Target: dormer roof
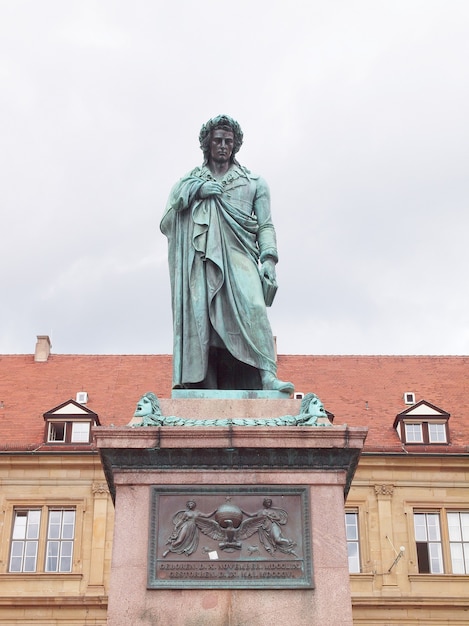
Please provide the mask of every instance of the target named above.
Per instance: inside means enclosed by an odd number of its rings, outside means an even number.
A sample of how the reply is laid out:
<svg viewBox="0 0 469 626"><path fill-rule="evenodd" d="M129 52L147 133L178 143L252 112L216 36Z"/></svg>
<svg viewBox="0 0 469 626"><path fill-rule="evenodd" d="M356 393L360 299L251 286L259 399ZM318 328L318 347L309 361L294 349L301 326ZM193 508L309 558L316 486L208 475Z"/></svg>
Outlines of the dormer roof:
<svg viewBox="0 0 469 626"><path fill-rule="evenodd" d="M398 414L394 421L394 428L396 427L398 422L404 418L412 418L414 417L420 419L424 418L428 420L437 419L449 419L450 414L423 399L414 405Z"/></svg>
<svg viewBox="0 0 469 626"><path fill-rule="evenodd" d="M62 419L67 418L80 420L83 419L91 420L97 426L101 425L97 414L83 405L78 403L72 399L70 399L44 413L43 416L45 420L57 417Z"/></svg>

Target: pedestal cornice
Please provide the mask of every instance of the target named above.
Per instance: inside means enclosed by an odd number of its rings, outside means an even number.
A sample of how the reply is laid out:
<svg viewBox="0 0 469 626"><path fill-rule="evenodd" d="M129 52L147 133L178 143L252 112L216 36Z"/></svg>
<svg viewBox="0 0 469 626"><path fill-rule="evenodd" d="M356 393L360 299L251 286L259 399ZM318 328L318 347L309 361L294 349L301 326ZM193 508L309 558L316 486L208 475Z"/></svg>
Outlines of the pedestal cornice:
<svg viewBox="0 0 469 626"><path fill-rule="evenodd" d="M367 433L367 428L342 426L324 427L185 427L161 427L130 428L96 427L93 434L99 450L111 494L115 497L114 472L119 471L150 471L159 472L179 470L266 470L321 470L343 471L347 474L343 493L347 495Z"/></svg>

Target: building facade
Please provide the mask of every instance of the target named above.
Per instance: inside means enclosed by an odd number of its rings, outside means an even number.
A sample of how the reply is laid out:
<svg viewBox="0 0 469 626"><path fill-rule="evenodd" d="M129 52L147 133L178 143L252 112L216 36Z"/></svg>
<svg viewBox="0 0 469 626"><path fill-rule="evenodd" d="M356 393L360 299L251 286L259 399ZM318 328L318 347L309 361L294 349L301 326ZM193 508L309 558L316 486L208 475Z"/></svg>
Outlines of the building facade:
<svg viewBox="0 0 469 626"><path fill-rule="evenodd" d="M358 626L423 626L464 625L469 623L469 398L467 387L469 357L395 356L312 356L290 355L279 357L279 376L293 381L299 394L314 391L334 418L334 423L369 427L368 436L347 498L345 520L348 543L354 622ZM94 426L124 426L132 418L137 400L149 390L166 399L171 394L171 357L167 355L53 355L48 337L39 337L34 355L0 355L0 625L86 626L106 624L107 599L113 535L114 510L92 434Z"/></svg>

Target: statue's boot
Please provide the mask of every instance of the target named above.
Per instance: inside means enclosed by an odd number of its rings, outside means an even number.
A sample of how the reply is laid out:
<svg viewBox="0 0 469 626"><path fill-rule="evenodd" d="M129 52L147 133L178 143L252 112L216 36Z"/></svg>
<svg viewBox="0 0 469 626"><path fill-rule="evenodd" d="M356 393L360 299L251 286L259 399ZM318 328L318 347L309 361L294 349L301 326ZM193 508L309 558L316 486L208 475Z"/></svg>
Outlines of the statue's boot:
<svg viewBox="0 0 469 626"><path fill-rule="evenodd" d="M290 394L294 393L294 385L290 382L286 382L281 380L276 377L273 373L266 370L260 370L261 377L263 390L272 390Z"/></svg>

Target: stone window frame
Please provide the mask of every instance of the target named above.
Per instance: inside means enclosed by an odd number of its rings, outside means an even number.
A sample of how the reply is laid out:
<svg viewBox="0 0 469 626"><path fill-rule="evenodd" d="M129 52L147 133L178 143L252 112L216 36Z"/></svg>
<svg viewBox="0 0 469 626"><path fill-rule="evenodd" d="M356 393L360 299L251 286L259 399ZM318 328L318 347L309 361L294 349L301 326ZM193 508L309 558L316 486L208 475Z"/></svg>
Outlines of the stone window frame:
<svg viewBox="0 0 469 626"><path fill-rule="evenodd" d="M347 529L346 524L346 514L351 513L356 515L358 530L358 546L360 570L355 572L350 571L350 562L349 565L349 574L353 576L357 576L370 573L371 569L369 533L368 524L368 502L364 499L352 499L348 498L344 516L345 536L347 543L347 553L348 551L348 542L346 534Z"/></svg>
<svg viewBox="0 0 469 626"><path fill-rule="evenodd" d="M427 502L408 502L404 503L404 509L406 516L408 525L409 547L409 565L414 568L414 572L410 571L410 575L428 576L432 577L441 576L469 576L469 568L466 573L454 572L453 559L451 552L451 546L450 533L448 521L448 514L457 513L469 514L469 509L467 502L457 501L438 506L433 503ZM442 572L419 572L418 553L414 524L414 515L423 514L437 514L439 518L441 540L442 564Z"/></svg>
<svg viewBox="0 0 469 626"><path fill-rule="evenodd" d="M7 575L28 577L41 575L60 576L69 576L73 574L81 574L82 562L81 553L82 547L83 520L85 508L84 500L78 499L69 499L41 498L35 499L30 498L26 499L9 499L5 500L4 513L3 538L0 549L0 560L3 565L0 571ZM75 510L75 522L71 571L67 572L46 571L49 519L49 512L56 510L71 510ZM28 572L20 571L10 571L10 560L16 511L31 511L40 510L41 514L35 571Z"/></svg>
<svg viewBox="0 0 469 626"><path fill-rule="evenodd" d="M426 511L414 510L413 516L414 526L414 538L417 557L417 568L419 573L428 574L445 574L445 562L443 556L443 537L440 511ZM419 533L425 536L418 536Z"/></svg>
<svg viewBox="0 0 469 626"><path fill-rule="evenodd" d="M360 573L362 569L361 564L361 556L360 533L359 513L357 509L353 510L347 509L345 511L345 518L346 536L348 560L348 568L350 574L356 574ZM354 536L350 538L348 530L353 528L355 532ZM350 555L350 548L356 548L356 555ZM358 568L354 568L352 564L354 560L357 562ZM351 517L354 521L354 524L349 524L348 521Z"/></svg>

